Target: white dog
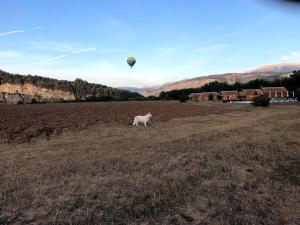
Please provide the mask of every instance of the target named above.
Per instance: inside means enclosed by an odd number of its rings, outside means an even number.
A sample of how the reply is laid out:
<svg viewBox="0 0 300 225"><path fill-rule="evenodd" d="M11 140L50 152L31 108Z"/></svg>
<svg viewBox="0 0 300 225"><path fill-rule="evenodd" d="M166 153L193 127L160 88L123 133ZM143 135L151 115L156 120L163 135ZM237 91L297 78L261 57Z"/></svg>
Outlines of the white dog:
<svg viewBox="0 0 300 225"><path fill-rule="evenodd" d="M145 127L147 127L147 123L150 119L152 116L150 112L149 112L144 116L139 116L141 115L135 116L134 120L133 125L139 126L139 122L143 123Z"/></svg>

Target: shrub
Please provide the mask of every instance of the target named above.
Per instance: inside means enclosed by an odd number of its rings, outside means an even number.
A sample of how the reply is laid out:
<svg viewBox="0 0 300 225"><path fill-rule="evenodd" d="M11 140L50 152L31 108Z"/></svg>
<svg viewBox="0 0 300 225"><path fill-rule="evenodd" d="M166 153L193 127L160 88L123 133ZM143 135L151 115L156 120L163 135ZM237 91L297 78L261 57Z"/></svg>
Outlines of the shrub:
<svg viewBox="0 0 300 225"><path fill-rule="evenodd" d="M296 97L299 102L300 100L300 88L298 88L295 92L295 99Z"/></svg>
<svg viewBox="0 0 300 225"><path fill-rule="evenodd" d="M185 95L181 95L179 98L179 101L182 102L188 102L186 101L190 98L189 97Z"/></svg>
<svg viewBox="0 0 300 225"><path fill-rule="evenodd" d="M37 104L38 102L34 97L31 101L31 104Z"/></svg>
<svg viewBox="0 0 300 225"><path fill-rule="evenodd" d="M269 98L265 96L259 96L255 98L254 97L252 104L252 105L257 106L265 107L269 106L270 102L270 98Z"/></svg>

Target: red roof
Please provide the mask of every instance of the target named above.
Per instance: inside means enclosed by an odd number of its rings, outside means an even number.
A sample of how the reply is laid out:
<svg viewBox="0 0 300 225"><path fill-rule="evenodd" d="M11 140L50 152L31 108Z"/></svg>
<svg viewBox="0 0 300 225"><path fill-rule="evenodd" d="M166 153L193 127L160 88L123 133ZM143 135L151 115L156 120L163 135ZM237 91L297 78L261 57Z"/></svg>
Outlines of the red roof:
<svg viewBox="0 0 300 225"><path fill-rule="evenodd" d="M252 95L263 95L263 91L260 89L243 89L240 93L241 96Z"/></svg>
<svg viewBox="0 0 300 225"><path fill-rule="evenodd" d="M224 95L238 95L238 91L221 91L221 94Z"/></svg>
<svg viewBox="0 0 300 225"><path fill-rule="evenodd" d="M263 87L261 88L264 93L275 92L287 92L288 90L284 87Z"/></svg>
<svg viewBox="0 0 300 225"><path fill-rule="evenodd" d="M190 96L205 96L214 95L218 95L218 92L202 92L200 93L191 93Z"/></svg>
<svg viewBox="0 0 300 225"><path fill-rule="evenodd" d="M214 95L218 95L218 93L216 92L204 92L200 93L201 96L205 96Z"/></svg>

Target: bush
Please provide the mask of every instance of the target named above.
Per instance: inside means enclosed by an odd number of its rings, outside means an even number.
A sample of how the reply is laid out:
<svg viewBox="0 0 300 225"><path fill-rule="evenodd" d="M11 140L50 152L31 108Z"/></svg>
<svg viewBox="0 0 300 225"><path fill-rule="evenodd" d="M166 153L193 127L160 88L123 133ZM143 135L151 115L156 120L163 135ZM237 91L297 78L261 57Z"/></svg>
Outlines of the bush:
<svg viewBox="0 0 300 225"><path fill-rule="evenodd" d="M254 97L252 104L252 105L257 106L265 107L269 106L270 102L270 98L269 98L265 96L259 96L255 98Z"/></svg>
<svg viewBox="0 0 300 225"><path fill-rule="evenodd" d="M179 98L179 101L185 103L183 102L188 102L186 101L190 98L189 97L185 95L181 95Z"/></svg>
<svg viewBox="0 0 300 225"><path fill-rule="evenodd" d="M296 97L299 102L300 100L300 88L298 88L295 92L295 99Z"/></svg>
<svg viewBox="0 0 300 225"><path fill-rule="evenodd" d="M159 97L151 95L152 96L149 96L145 99L148 100L160 100Z"/></svg>
<svg viewBox="0 0 300 225"><path fill-rule="evenodd" d="M34 97L31 101L31 104L37 104L38 102Z"/></svg>

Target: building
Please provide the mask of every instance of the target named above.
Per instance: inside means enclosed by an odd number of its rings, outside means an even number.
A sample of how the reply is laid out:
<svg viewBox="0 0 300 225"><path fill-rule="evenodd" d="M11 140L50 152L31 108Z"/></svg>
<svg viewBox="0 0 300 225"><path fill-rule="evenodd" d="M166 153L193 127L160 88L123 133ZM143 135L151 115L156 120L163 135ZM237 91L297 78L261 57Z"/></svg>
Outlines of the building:
<svg viewBox="0 0 300 225"><path fill-rule="evenodd" d="M262 87L261 89L263 93L266 97L273 98L288 98L289 96L288 90L284 87Z"/></svg>
<svg viewBox="0 0 300 225"><path fill-rule="evenodd" d="M263 87L260 89L244 89L240 92L236 91L229 91L211 92L193 93L189 95L189 99L195 101L220 100L225 101L223 102L232 101L253 101L253 99L259 96L265 96L271 98L278 98L280 99L289 98L289 94L287 89L284 87Z"/></svg>
<svg viewBox="0 0 300 225"><path fill-rule="evenodd" d="M218 97L219 93L217 92L203 92L199 93L192 93L189 95L189 99L191 100L198 101L203 101L214 100L218 100Z"/></svg>
<svg viewBox="0 0 300 225"><path fill-rule="evenodd" d="M224 101L235 101L239 100L239 95L238 91L223 91L219 92L221 93L221 99Z"/></svg>
<svg viewBox="0 0 300 225"><path fill-rule="evenodd" d="M241 100L246 101L251 101L255 98L259 96L263 96L264 94L262 90L260 89L243 89L243 90L239 92L239 96Z"/></svg>

